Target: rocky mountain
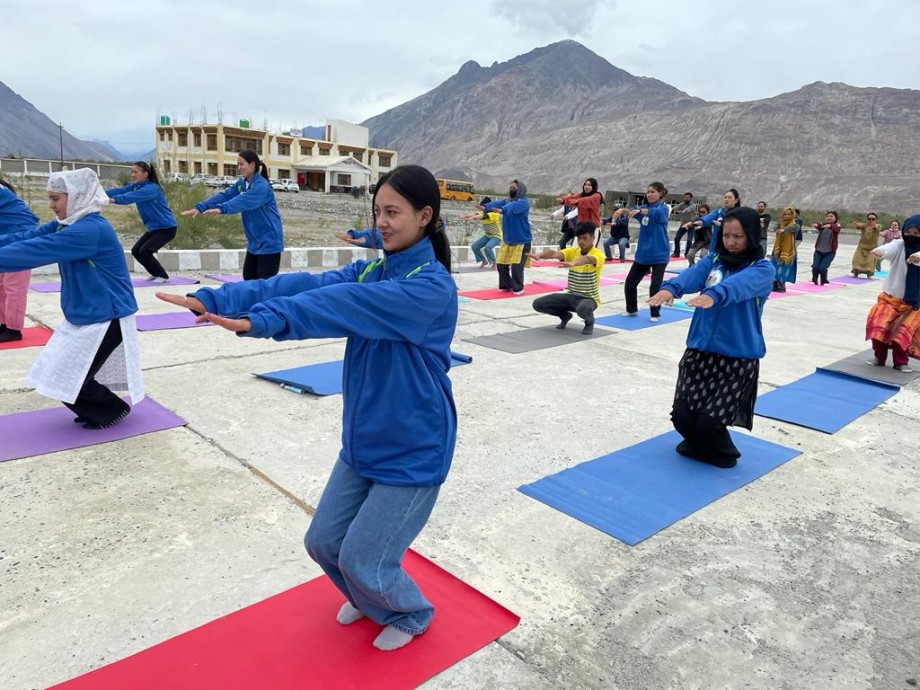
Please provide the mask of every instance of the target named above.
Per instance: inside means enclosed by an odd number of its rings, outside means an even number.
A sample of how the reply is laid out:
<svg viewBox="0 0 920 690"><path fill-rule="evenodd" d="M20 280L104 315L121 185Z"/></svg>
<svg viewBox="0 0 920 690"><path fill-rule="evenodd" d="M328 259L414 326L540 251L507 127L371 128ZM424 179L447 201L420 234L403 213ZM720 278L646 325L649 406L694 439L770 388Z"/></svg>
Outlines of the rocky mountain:
<svg viewBox="0 0 920 690"><path fill-rule="evenodd" d="M41 158L59 158L61 154L61 133L58 125L27 101L0 81L0 156L34 157ZM74 137L64 129L63 134L63 155L65 159L111 161L117 159L117 154L106 146L96 143L83 141Z"/></svg>
<svg viewBox="0 0 920 690"><path fill-rule="evenodd" d="M716 200L728 186L740 189L744 203L764 199L773 207L790 203L807 208L834 207L909 212L920 192L920 179L915 172L920 145L915 135L920 127L920 91L815 83L790 93L752 102L712 103L693 98L657 80L633 77L576 43L567 40L485 69L471 62L434 90L367 121L374 145L397 149L401 162L418 162L434 170L459 169L470 175L478 186L502 189L516 176L526 181L532 191L553 192L578 189L586 176L598 177L603 190L642 190L650 180L660 180L674 192L690 190Z"/></svg>

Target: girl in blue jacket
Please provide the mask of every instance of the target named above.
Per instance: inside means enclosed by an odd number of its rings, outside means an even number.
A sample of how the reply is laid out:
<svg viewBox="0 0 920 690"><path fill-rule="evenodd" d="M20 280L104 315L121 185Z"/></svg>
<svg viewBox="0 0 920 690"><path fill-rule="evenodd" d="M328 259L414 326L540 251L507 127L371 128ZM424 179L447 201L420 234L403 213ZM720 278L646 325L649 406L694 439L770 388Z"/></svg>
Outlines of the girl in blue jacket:
<svg viewBox="0 0 920 690"><path fill-rule="evenodd" d="M177 230L175 217L169 207L154 166L143 161L133 163L130 172L132 183L126 186L105 190L111 203L122 205L136 204L138 212L146 229L145 234L140 237L131 249L132 256L150 273L149 281L163 283L168 282L169 276L154 254L175 237Z"/></svg>
<svg viewBox="0 0 920 690"><path fill-rule="evenodd" d="M25 318L28 288L31 274L29 270L8 273L0 273L0 342L8 342L21 341ZM13 187L0 178L0 233L14 233L32 229L38 225L39 220L26 203L17 196Z"/></svg>
<svg viewBox="0 0 920 690"><path fill-rule="evenodd" d="M366 616L384 627L373 645L388 651L405 645L428 627L435 610L401 566L404 554L427 521L451 463L456 435L456 412L449 378L450 346L457 320L456 288L450 273L450 248L446 234L438 225L440 194L433 174L418 166L400 166L380 178L373 199L374 218L383 243L384 257L373 261L360 260L341 269L317 274L290 273L267 280L228 284L216 289L204 288L186 298L158 292L160 299L199 312L199 321L208 320L242 336L284 340L339 337L348 339L344 359L342 447L305 539L307 550L346 598L337 620L346 625Z"/></svg>
<svg viewBox="0 0 920 690"><path fill-rule="evenodd" d="M724 468L734 467L740 454L727 431L727 426L734 425L751 429L758 382L759 362L766 352L761 321L763 306L770 291L775 272L771 263L765 259L760 241L760 221L755 209L740 207L726 212L716 239L716 249L692 267L662 285L662 290L649 299L649 304L658 307L688 293L700 292L686 304L696 307L687 340L687 349L681 360L671 417L675 428L685 439L677 446L678 453Z"/></svg>
<svg viewBox="0 0 920 690"><path fill-rule="evenodd" d="M278 273L283 245L283 235L281 218L269 180L267 168L254 151L245 149L239 154L237 162L240 179L230 187L195 205L193 209L182 211L181 215L194 217L201 213L212 215L241 213L243 226L247 241L247 249L243 269L243 280L272 278Z"/></svg>
<svg viewBox="0 0 920 690"><path fill-rule="evenodd" d="M661 199L667 194L663 183L655 181L649 184L647 191L647 204L629 208L618 209L612 216L613 222L625 214L639 221L640 228L634 260L624 284L627 316L638 316L638 303L637 288L644 276L651 272L650 297L658 292L670 257L670 243L668 235L668 209ZM658 321L660 314L660 305L652 305L650 311L651 321Z"/></svg>
<svg viewBox="0 0 920 690"><path fill-rule="evenodd" d="M48 185L49 204L58 219L24 232L0 234L0 273L29 269L57 262L62 279L61 304L64 318L30 370L26 383L39 393L61 401L77 416L74 420L90 430L110 427L126 416L132 408L107 386L129 390L134 404L144 398L134 316L137 307L122 247L113 228L99 212L109 201L91 168L50 174Z"/></svg>

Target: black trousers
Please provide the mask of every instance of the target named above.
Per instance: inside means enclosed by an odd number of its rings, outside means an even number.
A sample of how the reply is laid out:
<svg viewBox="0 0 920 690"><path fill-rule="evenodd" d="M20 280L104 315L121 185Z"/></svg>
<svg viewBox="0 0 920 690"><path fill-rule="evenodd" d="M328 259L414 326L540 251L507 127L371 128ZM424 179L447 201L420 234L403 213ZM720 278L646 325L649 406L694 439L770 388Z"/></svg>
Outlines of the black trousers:
<svg viewBox="0 0 920 690"><path fill-rule="evenodd" d="M663 278L667 263L649 265L638 263L633 263L627 275L624 285L624 290L627 312L634 313L638 311L638 298L637 289L639 284L646 274L651 273L649 296L651 297L659 291ZM651 316L660 316L660 307L651 307Z"/></svg>
<svg viewBox="0 0 920 690"><path fill-rule="evenodd" d="M686 248L684 252L685 257L689 251L694 239L695 227L686 228L681 225L676 232L674 239L674 245L673 256L680 256L680 246L681 240L686 234L687 236Z"/></svg>
<svg viewBox="0 0 920 690"><path fill-rule="evenodd" d="M111 321L89 369L81 389L74 403L62 403L69 409L86 422L101 425L107 425L119 418L122 414L130 410L130 406L118 396L105 386L95 381L95 376L118 346L122 343L122 334L119 321L116 319Z"/></svg>
<svg viewBox="0 0 920 690"><path fill-rule="evenodd" d="M573 312L583 319L586 325L594 325L594 312L597 306L594 299L569 293L557 293L539 297L533 301L533 307L537 312L549 314L562 319Z"/></svg>
<svg viewBox="0 0 920 690"><path fill-rule="evenodd" d="M140 237L131 249L131 254L148 272L151 276L165 278L170 277L155 256L156 252L176 237L177 227L172 228L162 229L146 233Z"/></svg>
<svg viewBox="0 0 920 690"><path fill-rule="evenodd" d="M253 254L247 251L245 256L243 270L243 280L265 279L273 277L278 274L280 266L281 253L269 254Z"/></svg>
<svg viewBox="0 0 920 690"><path fill-rule="evenodd" d="M497 264L497 269L499 280L499 290L511 290L518 293L524 289L524 268L531 246L530 242L524 245L521 259L519 263L514 265L501 264Z"/></svg>
<svg viewBox="0 0 920 690"><path fill-rule="evenodd" d="M568 225L562 230L561 237L559 243L559 249L561 250L565 248L574 240L575 236L574 229Z"/></svg>
<svg viewBox="0 0 920 690"><path fill-rule="evenodd" d="M692 411L684 400L676 399L673 404L671 415L673 426L689 444L689 452L695 458L708 462L716 462L737 459L741 454L733 442L725 425L712 417Z"/></svg>

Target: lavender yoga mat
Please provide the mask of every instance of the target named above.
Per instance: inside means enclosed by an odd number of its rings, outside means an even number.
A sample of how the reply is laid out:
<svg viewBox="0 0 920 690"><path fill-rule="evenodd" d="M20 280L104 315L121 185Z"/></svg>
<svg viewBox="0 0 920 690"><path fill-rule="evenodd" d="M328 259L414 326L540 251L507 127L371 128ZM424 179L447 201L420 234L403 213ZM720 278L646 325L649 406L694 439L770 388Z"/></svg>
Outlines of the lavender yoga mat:
<svg viewBox="0 0 920 690"><path fill-rule="evenodd" d="M170 278L166 283L158 283L138 278L131 278L132 286L136 288L149 287L158 287L164 285L186 285L197 284L199 280L179 276ZM61 291L61 282L53 281L55 282L49 282L33 283L29 286L31 290L43 293L56 293Z"/></svg>
<svg viewBox="0 0 920 690"><path fill-rule="evenodd" d="M195 323L196 315L190 312L168 312L158 314L140 315L136 316L137 331L152 331L198 327L207 326L213 326L211 322Z"/></svg>
<svg viewBox="0 0 920 690"><path fill-rule="evenodd" d="M850 275L843 275L831 279L830 282L834 284L859 285L874 282L873 279L857 277Z"/></svg>
<svg viewBox="0 0 920 690"><path fill-rule="evenodd" d="M75 415L68 409L62 406L46 409L0 416L0 461L4 461L101 444L185 425L186 421L150 398L146 398L136 405L125 419L108 429L88 430L73 422Z"/></svg>
<svg viewBox="0 0 920 690"><path fill-rule="evenodd" d="M243 279L241 275L237 274L230 274L226 275L206 273L205 277L212 280L223 283L231 283L242 282Z"/></svg>

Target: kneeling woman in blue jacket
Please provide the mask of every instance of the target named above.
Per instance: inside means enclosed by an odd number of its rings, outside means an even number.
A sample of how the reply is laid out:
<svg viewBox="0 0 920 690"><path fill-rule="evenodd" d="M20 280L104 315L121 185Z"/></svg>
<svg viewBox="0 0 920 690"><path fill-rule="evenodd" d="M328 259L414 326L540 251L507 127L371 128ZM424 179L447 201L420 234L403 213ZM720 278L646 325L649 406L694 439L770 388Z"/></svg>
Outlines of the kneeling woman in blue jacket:
<svg viewBox="0 0 920 690"><path fill-rule="evenodd" d="M401 565L404 554L427 521L452 461L456 434L456 412L449 378L450 346L457 320L456 288L450 274L449 240L438 224L440 193L433 174L418 166L400 166L380 178L372 203L385 254L382 259L355 262L341 269L317 274L290 273L267 280L224 285L218 289L204 288L186 298L159 293L157 297L200 313L199 321L208 320L242 336L284 340L339 337L348 338L344 361L342 447L306 537L306 549L347 599L338 615L338 622L348 624L366 616L385 627L373 644L386 651L401 647L426 630L435 611Z"/></svg>
<svg viewBox="0 0 920 690"><path fill-rule="evenodd" d="M660 291L648 301L651 306L660 306L688 293L700 292L698 296L687 301L688 305L696 307L687 340L687 349L681 361L671 417L675 428L685 439L676 447L679 453L724 468L734 467L740 454L730 437L726 427L734 424L751 430L758 383L759 361L766 352L761 321L763 306L769 294L775 273L772 263L765 260L760 242L760 224L756 210L744 207L727 211L717 236L715 251L675 278L664 282Z"/></svg>
<svg viewBox="0 0 920 690"><path fill-rule="evenodd" d="M58 262L62 281L61 302L64 319L38 357L25 382L41 394L62 401L76 416L75 421L90 429L105 428L118 422L130 412L130 406L106 386L129 390L134 404L144 398L134 315L137 307L122 247L113 228L99 212L109 201L93 170L87 168L51 174L48 183L49 204L58 219L27 231L0 235L0 272L20 271Z"/></svg>
<svg viewBox="0 0 920 690"><path fill-rule="evenodd" d="M248 243L242 272L244 280L265 279L277 275L283 250L283 235L281 218L266 167L253 150L244 150L238 155L237 166L241 178L228 188L195 205L195 207L181 212L183 216L196 216L202 213L209 215L241 213L243 228Z"/></svg>

